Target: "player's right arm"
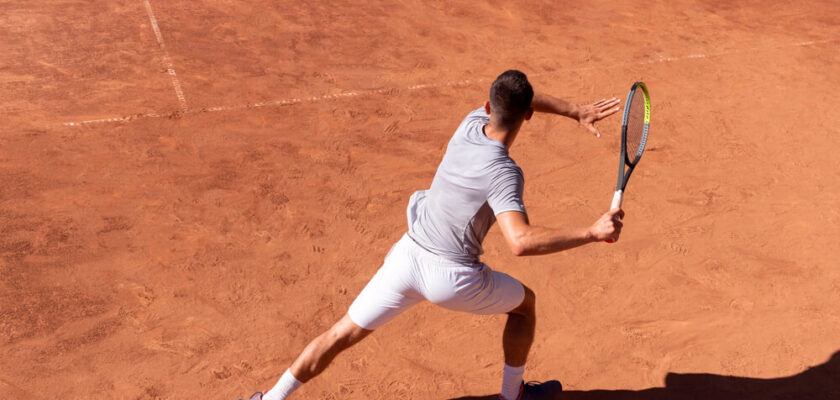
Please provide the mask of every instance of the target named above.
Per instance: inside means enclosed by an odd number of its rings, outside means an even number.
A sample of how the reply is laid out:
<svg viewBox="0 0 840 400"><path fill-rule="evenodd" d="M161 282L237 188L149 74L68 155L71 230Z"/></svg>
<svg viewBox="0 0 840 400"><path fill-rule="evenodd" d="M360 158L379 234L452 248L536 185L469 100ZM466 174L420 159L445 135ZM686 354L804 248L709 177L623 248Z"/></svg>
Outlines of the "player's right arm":
<svg viewBox="0 0 840 400"><path fill-rule="evenodd" d="M531 225L526 214L518 211L510 211L501 213L496 216L500 228L511 251L517 256L538 255L548 254L563 251L593 242L601 242L609 238L618 239L622 226L620 220L624 215L623 210L616 208L604 214L593 224L589 228L574 230L561 230Z"/></svg>

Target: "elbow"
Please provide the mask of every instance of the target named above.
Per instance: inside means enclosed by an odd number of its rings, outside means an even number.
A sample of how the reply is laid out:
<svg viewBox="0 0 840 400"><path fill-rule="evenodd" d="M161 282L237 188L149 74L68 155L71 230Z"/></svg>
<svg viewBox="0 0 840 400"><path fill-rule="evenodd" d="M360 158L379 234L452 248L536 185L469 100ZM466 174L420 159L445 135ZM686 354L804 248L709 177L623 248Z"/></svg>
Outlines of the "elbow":
<svg viewBox="0 0 840 400"><path fill-rule="evenodd" d="M510 244L510 248L513 254L514 255L518 257L527 255L528 253L527 248L521 241L517 241L515 242Z"/></svg>

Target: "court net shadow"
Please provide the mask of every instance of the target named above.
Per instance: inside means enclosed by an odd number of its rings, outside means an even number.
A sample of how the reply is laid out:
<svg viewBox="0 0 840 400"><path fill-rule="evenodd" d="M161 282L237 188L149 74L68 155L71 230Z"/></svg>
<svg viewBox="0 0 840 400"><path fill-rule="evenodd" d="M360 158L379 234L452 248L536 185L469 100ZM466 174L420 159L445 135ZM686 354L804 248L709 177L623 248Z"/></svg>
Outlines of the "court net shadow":
<svg viewBox="0 0 840 400"><path fill-rule="evenodd" d="M826 363L812 367L796 375L781 378L763 379L710 374L686 374L668 373L665 379L665 387L644 389L636 391L622 390L564 391L559 399L566 400L840 400L840 351L836 351ZM498 398L498 393L484 396L467 396L450 400L494 400Z"/></svg>

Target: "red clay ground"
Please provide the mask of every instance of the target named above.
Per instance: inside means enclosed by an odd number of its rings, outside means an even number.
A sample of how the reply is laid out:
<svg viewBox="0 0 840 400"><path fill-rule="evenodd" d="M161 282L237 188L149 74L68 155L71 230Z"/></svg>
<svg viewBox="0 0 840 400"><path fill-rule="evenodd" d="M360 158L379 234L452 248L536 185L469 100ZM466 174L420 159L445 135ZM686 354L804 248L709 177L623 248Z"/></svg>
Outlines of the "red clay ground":
<svg viewBox="0 0 840 400"><path fill-rule="evenodd" d="M230 399L270 387L306 342L341 316L405 228L404 208L411 192L428 187L450 134L468 111L484 103L489 81L507 67L528 72L536 88L581 103L624 93L636 79L649 83L654 104L650 149L629 186L625 233L617 245L594 245L558 255L518 259L510 255L495 229L486 242L486 262L521 279L537 292L539 324L526 378L563 380L570 399L758 398L840 396L840 321L840 156L840 117L835 100L840 89L840 9L836 2L602 2L569 5L541 1L519 6L468 2L333 2L321 5L302 2L150 1L188 107L183 114L143 2L63 1L0 2L0 110L0 397L13 399L166 398ZM445 311L427 304L414 308L340 357L326 373L301 389L296 398L360 399L383 398L441 399L490 394L499 390L503 317L478 317ZM531 221L557 227L587 225L608 207L615 178L619 117L603 121L601 140L559 117L539 116L527 125L511 153L524 169ZM358 95L334 99L305 99L344 92ZM121 122L76 123L117 116Z"/></svg>

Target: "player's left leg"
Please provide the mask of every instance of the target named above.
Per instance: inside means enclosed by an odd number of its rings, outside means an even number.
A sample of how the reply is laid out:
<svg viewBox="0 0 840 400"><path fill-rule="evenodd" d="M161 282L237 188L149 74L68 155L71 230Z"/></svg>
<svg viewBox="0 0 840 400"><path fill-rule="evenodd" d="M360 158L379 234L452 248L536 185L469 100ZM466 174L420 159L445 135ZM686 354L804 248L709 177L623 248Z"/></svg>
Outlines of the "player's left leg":
<svg viewBox="0 0 840 400"><path fill-rule="evenodd" d="M338 354L365 338L376 329L380 327L423 299L413 288L411 274L413 262L410 253L406 250L408 238L404 237L391 249L382 266L352 303L346 315L325 332L310 342L276 384L262 399L267 400L284 400L304 383L319 375Z"/></svg>
<svg viewBox="0 0 840 400"><path fill-rule="evenodd" d="M262 399L267 400L283 400L302 385L321 373L339 353L357 343L374 331L365 329L353 322L347 314L330 328L309 343L287 371L283 374L276 384Z"/></svg>
<svg viewBox="0 0 840 400"><path fill-rule="evenodd" d="M305 383L321 373L339 353L357 343L374 331L365 329L356 324L346 315L325 332L310 342L291 366L290 371L300 382Z"/></svg>

